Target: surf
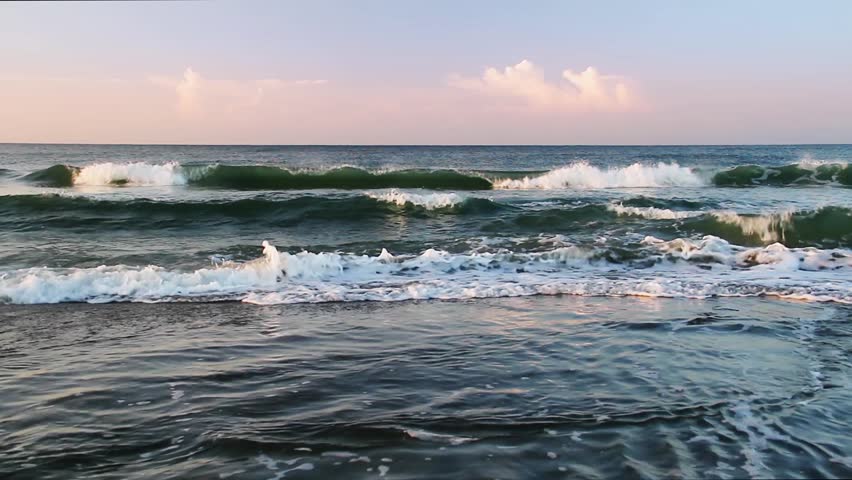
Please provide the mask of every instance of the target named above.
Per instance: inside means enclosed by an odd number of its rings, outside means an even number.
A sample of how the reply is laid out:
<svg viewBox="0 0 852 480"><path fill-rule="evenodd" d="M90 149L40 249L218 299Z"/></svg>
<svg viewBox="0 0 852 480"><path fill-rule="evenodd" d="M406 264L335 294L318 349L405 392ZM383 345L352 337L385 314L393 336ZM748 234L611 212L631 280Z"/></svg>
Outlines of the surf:
<svg viewBox="0 0 852 480"><path fill-rule="evenodd" d="M472 252L456 254L431 248L414 255L395 255L385 249L375 256L327 252L281 252L266 240L261 244L262 256L243 263L225 262L193 271L178 271L156 266L132 266L122 265L64 269L34 268L0 273L0 301L7 303L120 302L157 302L230 300L261 304L480 298L562 294L608 296L626 295L701 298L716 296L774 296L852 304L852 287L842 281L852 267L852 255L846 250L792 249L778 243L758 248L742 247L710 235L697 241L681 238L666 241L649 235L638 246L637 258L614 263L603 247L568 244L540 252Z"/></svg>

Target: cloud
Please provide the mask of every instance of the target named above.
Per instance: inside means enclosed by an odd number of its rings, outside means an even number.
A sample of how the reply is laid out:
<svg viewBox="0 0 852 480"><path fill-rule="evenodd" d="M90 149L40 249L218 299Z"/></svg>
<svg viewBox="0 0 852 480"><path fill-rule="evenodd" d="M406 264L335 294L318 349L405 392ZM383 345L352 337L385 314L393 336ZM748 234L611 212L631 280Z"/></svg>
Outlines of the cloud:
<svg viewBox="0 0 852 480"><path fill-rule="evenodd" d="M314 86L328 84L327 80L321 79L304 79L291 81L274 78L268 78L255 80L208 79L188 66L181 77L172 77L157 75L152 75L148 77L149 82L158 86L173 90L176 96L176 109L182 116L191 116L215 110L231 111L259 106L269 93L289 87L300 86Z"/></svg>
<svg viewBox="0 0 852 480"><path fill-rule="evenodd" d="M451 86L497 97L512 97L524 99L531 105L540 108L573 111L622 111L634 109L639 104L634 94L629 89L625 78L612 75L603 75L595 68L590 66L581 72L577 73L567 69L562 72L561 82L555 83L548 82L544 76L543 70L526 59L515 65L506 67L501 71L492 67L487 68L481 77L450 76L448 83Z"/></svg>
<svg viewBox="0 0 852 480"><path fill-rule="evenodd" d="M201 76L191 68L187 68L184 73L183 77L177 84L175 88L178 98L178 108L181 112L188 113L192 111L196 108L198 99L198 92L201 85Z"/></svg>

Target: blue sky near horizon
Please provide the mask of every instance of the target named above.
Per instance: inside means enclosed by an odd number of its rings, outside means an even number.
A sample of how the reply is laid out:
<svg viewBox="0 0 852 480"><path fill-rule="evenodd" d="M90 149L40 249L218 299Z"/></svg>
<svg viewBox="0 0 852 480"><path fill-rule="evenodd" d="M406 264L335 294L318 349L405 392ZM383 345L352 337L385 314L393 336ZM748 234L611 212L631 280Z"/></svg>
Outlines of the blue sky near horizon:
<svg viewBox="0 0 852 480"><path fill-rule="evenodd" d="M165 143L834 143L852 142L852 28L852 2L586 2L316 2L149 2L0 4L0 103L0 141L55 141Z"/></svg>

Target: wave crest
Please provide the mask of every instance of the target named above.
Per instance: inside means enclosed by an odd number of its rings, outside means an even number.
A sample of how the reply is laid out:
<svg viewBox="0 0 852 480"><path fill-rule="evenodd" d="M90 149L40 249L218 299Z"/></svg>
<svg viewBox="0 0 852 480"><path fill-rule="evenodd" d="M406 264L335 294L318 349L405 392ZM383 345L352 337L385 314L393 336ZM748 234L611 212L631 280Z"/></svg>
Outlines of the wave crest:
<svg viewBox="0 0 852 480"><path fill-rule="evenodd" d="M178 163L174 162L163 164L151 164L139 162L133 163L100 163L80 168L73 177L74 185L94 186L113 185L159 186L184 185L188 182L183 169Z"/></svg>
<svg viewBox="0 0 852 480"><path fill-rule="evenodd" d="M636 163L626 167L613 167L602 169L584 162L579 162L550 171L540 176L498 180L494 182L494 187L502 189L545 189L584 188L588 189L603 188L630 188L676 186L696 187L706 185L707 182L689 168L674 164L659 163L655 165L647 165Z"/></svg>
<svg viewBox="0 0 852 480"><path fill-rule="evenodd" d="M405 206L408 204L422 207L431 210L453 207L462 203L467 199L465 197L456 193L436 193L422 194L407 192L403 192L396 189L383 192L366 192L365 194L371 198L384 202L394 204L398 206Z"/></svg>
<svg viewBox="0 0 852 480"><path fill-rule="evenodd" d="M608 205L608 209L622 216L635 216L649 219L660 220L664 219L671 220L688 218L702 215L706 212L696 211L680 211L650 206L651 207L644 207L626 206L622 203Z"/></svg>

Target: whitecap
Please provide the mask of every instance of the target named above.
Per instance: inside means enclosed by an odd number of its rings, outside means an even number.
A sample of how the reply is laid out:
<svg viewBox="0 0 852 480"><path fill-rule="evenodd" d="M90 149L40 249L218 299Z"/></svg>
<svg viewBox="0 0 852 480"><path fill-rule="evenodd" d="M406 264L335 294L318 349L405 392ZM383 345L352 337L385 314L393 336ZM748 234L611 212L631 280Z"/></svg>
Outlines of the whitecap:
<svg viewBox="0 0 852 480"><path fill-rule="evenodd" d="M73 181L75 185L95 186L113 185L118 183L122 184L142 186L158 186L183 185L187 184L187 178L180 164L173 162L161 164L151 164L142 162L126 163L116 163L106 162L91 165L81 168L74 177Z"/></svg>
<svg viewBox="0 0 852 480"><path fill-rule="evenodd" d="M648 165L637 163L624 167L611 167L604 169L591 165L586 162L580 162L552 170L540 176L517 179L502 179L494 181L494 188L503 189L552 189L575 188L585 189L616 188L661 187L668 186L699 187L709 183L691 169L674 163L659 163L655 165Z"/></svg>
<svg viewBox="0 0 852 480"><path fill-rule="evenodd" d="M423 194L403 191L396 189L391 189L386 191L368 192L364 193L371 198L384 202L395 204L399 206L404 206L407 204L418 206L431 210L451 207L463 203L466 197L456 193L448 193L436 192Z"/></svg>

